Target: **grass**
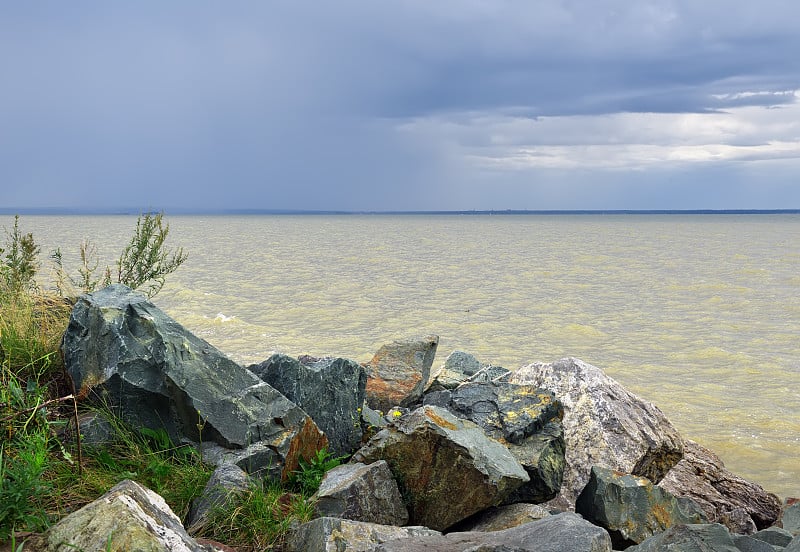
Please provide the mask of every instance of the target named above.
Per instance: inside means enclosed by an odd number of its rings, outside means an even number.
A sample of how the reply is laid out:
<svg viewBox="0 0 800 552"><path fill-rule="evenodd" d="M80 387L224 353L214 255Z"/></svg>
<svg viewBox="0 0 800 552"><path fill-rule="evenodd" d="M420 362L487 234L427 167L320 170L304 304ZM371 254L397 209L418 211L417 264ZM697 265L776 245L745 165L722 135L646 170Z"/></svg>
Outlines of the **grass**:
<svg viewBox="0 0 800 552"><path fill-rule="evenodd" d="M185 518L192 500L201 493L212 472L193 448L174 445L163 431L129 428L108 410L97 412L113 425L114 442L99 448L82 450L79 440L63 439L64 431L77 417L78 408L59 348L73 305L62 296L66 281L93 288L108 279L93 279L94 264L86 256L80 280L68 278L59 262L60 284L56 293L42 291L33 279L39 267L38 250L31 235L20 232L18 217L11 232L6 232L7 244L0 248L0 545L10 542L14 551L25 549L16 534L42 531L59 519L98 498L121 480L132 479L160 494L179 517ZM243 551L280 547L291 523L310 520L313 508L309 498L325 470L339 462L325 454L301 466L294 487L261 480L213 513L214 519L203 531L202 536L237 546ZM168 230L159 217L146 217L137 224L136 234L118 262L119 281L126 278L152 295L163 285L164 278L187 258L180 249L170 257L163 246Z"/></svg>

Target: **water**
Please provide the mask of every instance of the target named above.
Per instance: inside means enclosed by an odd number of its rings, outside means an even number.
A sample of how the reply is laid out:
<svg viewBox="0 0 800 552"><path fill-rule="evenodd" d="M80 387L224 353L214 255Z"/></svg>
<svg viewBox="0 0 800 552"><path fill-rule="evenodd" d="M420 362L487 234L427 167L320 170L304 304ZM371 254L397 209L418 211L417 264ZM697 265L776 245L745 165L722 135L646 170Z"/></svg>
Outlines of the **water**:
<svg viewBox="0 0 800 552"><path fill-rule="evenodd" d="M169 216L171 244L183 246L190 256L154 301L167 313L241 363L260 362L274 350L292 354L339 355L367 361L381 344L394 339L429 334L440 335L438 364L454 349L466 350L484 361L511 367L573 355L601 368L631 390L658 405L682 433L717 452L731 470L785 497L800 495L800 215L362 216ZM67 217L31 216L22 218L22 230L33 232L45 252L59 244L68 266L77 267L77 244L87 236L96 243L104 263L111 263L132 234L136 217ZM7 216L0 220L8 229L14 220Z"/></svg>

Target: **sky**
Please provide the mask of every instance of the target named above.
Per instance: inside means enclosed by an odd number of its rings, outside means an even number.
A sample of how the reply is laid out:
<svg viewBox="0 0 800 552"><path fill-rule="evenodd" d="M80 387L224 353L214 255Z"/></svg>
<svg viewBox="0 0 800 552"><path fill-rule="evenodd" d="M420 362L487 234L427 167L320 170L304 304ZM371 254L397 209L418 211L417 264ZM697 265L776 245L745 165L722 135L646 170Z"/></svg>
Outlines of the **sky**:
<svg viewBox="0 0 800 552"><path fill-rule="evenodd" d="M121 2L53 1L0 2L0 209L155 209L169 212L226 209L396 210L573 209L800 209L800 4L794 0L395 0L213 2L190 0Z"/></svg>

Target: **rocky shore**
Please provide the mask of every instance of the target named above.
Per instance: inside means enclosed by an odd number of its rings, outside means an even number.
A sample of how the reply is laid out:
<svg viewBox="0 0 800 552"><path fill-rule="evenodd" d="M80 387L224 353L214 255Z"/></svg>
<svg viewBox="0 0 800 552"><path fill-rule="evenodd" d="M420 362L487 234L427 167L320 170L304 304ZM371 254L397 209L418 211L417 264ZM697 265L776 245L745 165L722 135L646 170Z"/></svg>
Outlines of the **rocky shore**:
<svg viewBox="0 0 800 552"><path fill-rule="evenodd" d="M791 499L782 500L727 470L716 454L681 436L656 406L632 394L598 368L574 358L524 366L514 371L482 363L466 352L453 352L436 368L437 336L385 344L367 363L340 358L290 357L275 353L260 364L244 368L179 325L142 296L118 284L79 299L61 347L78 395L87 401L102 399L134 426L165 430L175 442L202 442L203 457L218 467L186 520L179 520L158 495L129 480L30 541L31 550L104 550L110 530L130 550L216 550L215 545L198 543L192 536L213 507L257 477L284 479L324 446L350 461L328 472L315 498L317 519L294 528L286 545L286 552L347 551L658 551L800 551L800 504Z"/></svg>

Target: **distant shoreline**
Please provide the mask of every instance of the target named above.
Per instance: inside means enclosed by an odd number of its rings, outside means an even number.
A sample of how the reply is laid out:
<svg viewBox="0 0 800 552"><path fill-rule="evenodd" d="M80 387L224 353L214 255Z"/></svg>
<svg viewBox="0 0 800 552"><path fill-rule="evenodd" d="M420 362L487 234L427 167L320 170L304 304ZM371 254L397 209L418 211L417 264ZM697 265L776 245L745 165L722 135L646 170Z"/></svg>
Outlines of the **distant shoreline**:
<svg viewBox="0 0 800 552"><path fill-rule="evenodd" d="M163 209L164 214L176 216L191 216L195 215L210 216L284 215L407 215L496 215L500 216L519 215L765 215L800 214L800 209L688 209L684 210L636 209L560 210L461 210L371 211L279 209L219 209L215 210ZM0 215L8 216L19 215L82 216L136 216L145 212L155 212L150 209L78 209L56 208L0 208Z"/></svg>

